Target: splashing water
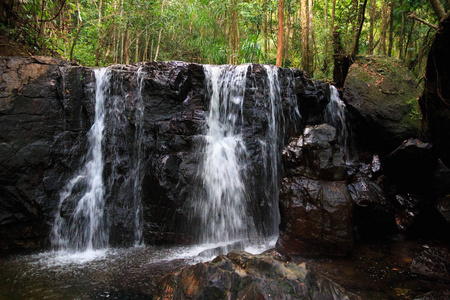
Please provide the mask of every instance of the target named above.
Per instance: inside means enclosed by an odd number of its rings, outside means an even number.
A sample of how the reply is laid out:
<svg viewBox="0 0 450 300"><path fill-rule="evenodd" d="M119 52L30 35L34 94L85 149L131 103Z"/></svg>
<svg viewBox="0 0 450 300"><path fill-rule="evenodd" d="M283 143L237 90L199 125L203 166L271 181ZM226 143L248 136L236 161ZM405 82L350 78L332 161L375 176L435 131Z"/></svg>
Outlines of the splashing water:
<svg viewBox="0 0 450 300"><path fill-rule="evenodd" d="M207 243L214 243L246 238L249 234L249 227L247 223L247 202L245 185L242 171L243 167L239 162L247 155L245 143L242 138L241 128L243 103L245 89L245 77L249 66L244 65L236 67L226 66L205 66L205 72L207 76L207 83L210 96L210 108L207 125L205 156L201 173L202 180L206 193L206 200L199 202L200 207L202 227L203 231L202 242Z"/></svg>
<svg viewBox="0 0 450 300"><path fill-rule="evenodd" d="M99 69L95 71L96 86L95 93L95 117L94 122L88 134L89 149L84 166L80 170L66 185L60 194L60 199L57 212L54 223L51 237L53 246L60 249L72 249L80 251L103 248L107 246L108 242L108 238L107 229L104 218L104 195L103 172L104 163L102 156L102 145L105 113L105 109L104 105L106 92L109 87L109 71L106 69ZM68 220L62 217L63 210L69 210L65 213L71 214ZM82 192L74 193L74 187L82 187Z"/></svg>
<svg viewBox="0 0 450 300"><path fill-rule="evenodd" d="M346 107L345 103L340 99L338 90L334 86L330 85L330 101L326 107L325 116L325 122L332 126L336 128L337 136L337 141L345 155L346 159L348 160L350 159L349 140L349 131L347 126L346 115L345 111Z"/></svg>

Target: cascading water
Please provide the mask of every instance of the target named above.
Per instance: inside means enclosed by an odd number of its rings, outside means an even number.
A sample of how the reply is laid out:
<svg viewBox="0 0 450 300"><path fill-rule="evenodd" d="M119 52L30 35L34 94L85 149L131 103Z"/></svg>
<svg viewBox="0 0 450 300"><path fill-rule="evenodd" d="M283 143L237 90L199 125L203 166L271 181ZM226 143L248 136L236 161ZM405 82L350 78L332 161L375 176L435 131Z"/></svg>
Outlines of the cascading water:
<svg viewBox="0 0 450 300"><path fill-rule="evenodd" d="M82 251L107 247L110 240L110 235L114 235L116 239L115 243L141 245L143 241L142 234L142 219L141 190L144 150L144 105L142 94L145 74L140 68L136 75L137 85L135 101L126 101L129 91L124 90L120 83L114 80L113 72L108 69L99 69L94 71L95 75L95 113L94 122L88 134L89 149L86 155L84 164L76 174L66 185L60 193L60 199L52 231L52 243L55 248ZM130 141L129 136L131 128L134 128L134 139ZM128 115L127 111L134 111L134 118ZM108 225L112 219L116 225ZM129 126L134 120L134 127Z"/></svg>
<svg viewBox="0 0 450 300"><path fill-rule="evenodd" d="M108 237L106 224L104 218L104 195L103 172L104 163L102 155L102 147L105 112L104 104L106 91L109 87L109 73L107 69L99 69L95 71L96 86L95 93L95 117L94 122L88 134L89 149L84 166L80 170L66 185L60 194L60 200L52 231L52 246L62 249L70 248L79 251L102 248L106 247L108 243ZM71 215L66 218L62 216L63 213ZM75 187L83 192L74 192Z"/></svg>
<svg viewBox="0 0 450 300"><path fill-rule="evenodd" d="M134 169L133 199L134 217L134 231L135 245L143 245L143 225L142 204L141 200L142 194L143 162L144 158L144 113L145 107L142 95L142 92L144 84L144 74L142 68L139 68L137 73L138 95L135 114L136 124L135 138L136 144L135 150L136 154L136 161Z"/></svg>
<svg viewBox="0 0 450 300"><path fill-rule="evenodd" d="M207 78L207 86L210 97L210 109L207 124L208 128L206 135L205 157L202 165L201 176L207 199L198 203L197 208L201 212L202 231L202 242L207 243L225 242L249 238L251 226L248 225L247 198L245 184L243 159L247 156L245 143L242 138L242 119L243 101L245 90L245 79L248 67L246 64L238 67L224 66L205 66L205 71Z"/></svg>
<svg viewBox="0 0 450 300"><path fill-rule="evenodd" d="M269 223L265 230L267 235L278 235L278 227L280 220L279 210L278 206L279 200L279 180L280 172L279 167L281 164L281 149L284 145L283 144L284 131L283 126L286 122L285 117L290 118L291 124L296 124L301 117L296 101L295 93L289 92L287 96L295 99L286 99L289 104L294 103L294 105L289 105L289 111L287 116L284 116L282 109L282 96L278 74L279 68L272 65L264 65L267 75L268 91L264 92L269 96L265 98L270 101L265 103L267 115L268 130L264 139L260 140L262 147L261 153L263 158L264 179L265 183L264 189L266 198L269 199L270 215L270 219L266 221ZM288 78L289 83L293 81Z"/></svg>
<svg viewBox="0 0 450 300"><path fill-rule="evenodd" d="M278 77L278 68L265 65L262 71L268 75L263 83L254 82L252 87L248 91L250 99L253 93L263 93L265 100L253 103L259 108L252 109L247 106L244 114L244 97L248 80L247 72L253 73L253 65L242 65L240 66L204 66L210 100L210 108L207 124L203 163L199 173L204 191L204 199L197 199L195 205L196 210L201 217L201 242L205 243L226 244L235 241L242 241L244 245L264 243L264 238L277 235L280 218L278 207L278 199L281 151L285 121L283 113L282 94ZM285 99L289 121L298 122L300 117L294 92Z"/></svg>
<svg viewBox="0 0 450 300"><path fill-rule="evenodd" d="M325 122L332 126L336 128L338 143L344 153L347 160L350 160L349 139L349 131L347 126L346 115L345 111L346 107L345 103L340 99L338 90L332 85L330 85L330 101L326 107L325 116Z"/></svg>

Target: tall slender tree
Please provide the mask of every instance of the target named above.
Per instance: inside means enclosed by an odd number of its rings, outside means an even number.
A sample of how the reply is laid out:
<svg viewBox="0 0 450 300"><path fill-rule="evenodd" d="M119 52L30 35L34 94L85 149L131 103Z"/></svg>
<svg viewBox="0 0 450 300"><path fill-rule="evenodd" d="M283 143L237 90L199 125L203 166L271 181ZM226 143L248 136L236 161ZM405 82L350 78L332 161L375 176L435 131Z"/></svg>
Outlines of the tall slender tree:
<svg viewBox="0 0 450 300"><path fill-rule="evenodd" d="M283 55L284 35L284 0L279 0L278 13L278 30L277 49L276 66L280 67L282 65Z"/></svg>

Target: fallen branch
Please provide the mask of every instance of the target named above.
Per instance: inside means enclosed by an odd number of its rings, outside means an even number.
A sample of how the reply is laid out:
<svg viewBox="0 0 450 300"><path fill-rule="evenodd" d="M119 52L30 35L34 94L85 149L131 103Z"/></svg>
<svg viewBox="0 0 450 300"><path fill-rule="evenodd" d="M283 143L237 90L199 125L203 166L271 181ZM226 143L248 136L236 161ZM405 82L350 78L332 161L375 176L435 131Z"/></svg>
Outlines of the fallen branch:
<svg viewBox="0 0 450 300"><path fill-rule="evenodd" d="M434 24L428 22L424 20L413 14L409 14L408 17L408 18L416 20L436 30L438 30L438 26Z"/></svg>

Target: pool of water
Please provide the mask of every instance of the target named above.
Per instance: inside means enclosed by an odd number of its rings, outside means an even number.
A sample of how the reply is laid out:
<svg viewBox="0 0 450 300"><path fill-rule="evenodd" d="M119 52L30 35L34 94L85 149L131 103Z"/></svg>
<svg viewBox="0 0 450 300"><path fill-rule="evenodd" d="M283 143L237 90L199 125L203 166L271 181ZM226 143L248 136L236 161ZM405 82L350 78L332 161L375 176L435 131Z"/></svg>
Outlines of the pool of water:
<svg viewBox="0 0 450 300"><path fill-rule="evenodd" d="M219 245L201 245L186 247L156 247L146 246L123 249L106 249L77 253L66 251L57 251L28 255L13 255L0 259L0 299L118 299L151 299L157 291L157 282L163 275L180 267L212 259L214 257L198 256L204 250L221 246ZM243 250L256 254L264 251L274 246L275 240L270 240L263 244L248 246Z"/></svg>

